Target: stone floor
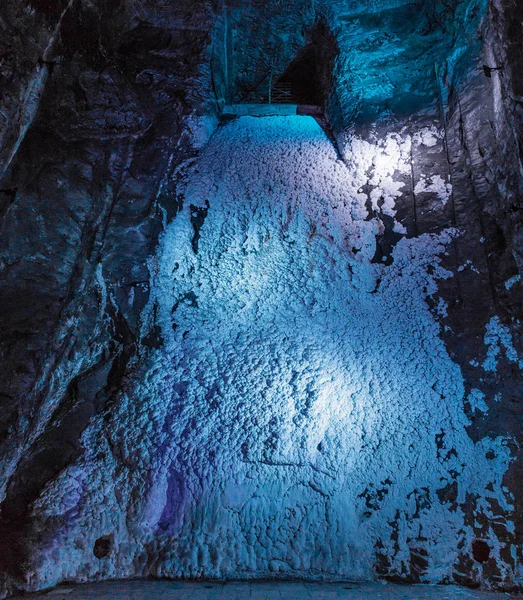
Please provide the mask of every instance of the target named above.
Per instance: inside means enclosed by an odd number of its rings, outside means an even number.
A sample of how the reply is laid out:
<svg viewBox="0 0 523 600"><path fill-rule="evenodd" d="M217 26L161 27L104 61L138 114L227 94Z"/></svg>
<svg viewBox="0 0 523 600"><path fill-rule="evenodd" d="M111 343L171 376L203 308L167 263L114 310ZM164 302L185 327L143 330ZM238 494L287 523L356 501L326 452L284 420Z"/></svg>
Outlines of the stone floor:
<svg viewBox="0 0 523 600"><path fill-rule="evenodd" d="M378 583L364 584L342 583L266 582L193 583L189 582L124 581L76 586L63 586L41 594L30 596L33 600L47 598L55 600L89 600L94 599L115 600L243 600L248 598L255 600L336 600L341 599L356 600L498 600L523 597L504 593L493 593L476 591L450 586L404 586Z"/></svg>

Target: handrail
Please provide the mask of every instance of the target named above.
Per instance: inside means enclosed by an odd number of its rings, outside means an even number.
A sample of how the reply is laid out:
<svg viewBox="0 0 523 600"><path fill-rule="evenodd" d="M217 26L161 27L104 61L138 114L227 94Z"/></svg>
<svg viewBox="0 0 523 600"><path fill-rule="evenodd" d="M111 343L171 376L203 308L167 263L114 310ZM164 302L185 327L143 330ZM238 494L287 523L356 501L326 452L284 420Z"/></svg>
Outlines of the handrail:
<svg viewBox="0 0 523 600"><path fill-rule="evenodd" d="M273 86L272 85L269 94L269 104L276 103L287 103L292 104L292 84L289 82L280 82Z"/></svg>

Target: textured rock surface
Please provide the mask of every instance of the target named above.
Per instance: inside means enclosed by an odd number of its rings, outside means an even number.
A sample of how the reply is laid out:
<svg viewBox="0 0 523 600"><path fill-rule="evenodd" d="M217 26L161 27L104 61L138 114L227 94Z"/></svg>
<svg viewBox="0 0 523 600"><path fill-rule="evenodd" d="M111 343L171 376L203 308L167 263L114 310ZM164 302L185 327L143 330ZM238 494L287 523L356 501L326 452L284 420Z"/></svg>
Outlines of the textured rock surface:
<svg viewBox="0 0 523 600"><path fill-rule="evenodd" d="M25 545L28 510L47 482L83 452L79 437L92 416L107 408L141 346L146 350L150 339L139 340L139 312L147 303L149 271L144 261L152 253L164 219L177 211L175 168L193 152L191 116L207 92L205 69L199 68L209 42L212 23L204 5L196 15L190 2L173 7L150 5L146 6L75 4L62 20L59 42L53 55L54 69L46 84L40 111L4 181L5 199L2 223L1 278L2 375L2 508L3 572L18 573L30 548ZM45 23L55 15L46 2L26 9ZM19 19L15 4L2 9L13 21ZM26 71L12 74L12 86L20 85ZM186 43L180 44L180 36L190 30ZM5 157L12 151L6 146Z"/></svg>
<svg viewBox="0 0 523 600"><path fill-rule="evenodd" d="M521 583L523 519L521 436L521 160L521 14L514 2L427 2L414 8L402 2L228 2L100 2L4 2L0 10L1 43L0 222L1 488L0 553L4 589L38 589L61 580L141 575L348 576L450 581L506 587ZM193 162L216 127L216 110L227 99L263 100L268 76L278 79L293 62L307 66L312 55L340 155L311 120L254 127L242 121L220 129L197 163ZM420 464L408 462L411 443ZM351 382L361 382L360 401Z"/></svg>

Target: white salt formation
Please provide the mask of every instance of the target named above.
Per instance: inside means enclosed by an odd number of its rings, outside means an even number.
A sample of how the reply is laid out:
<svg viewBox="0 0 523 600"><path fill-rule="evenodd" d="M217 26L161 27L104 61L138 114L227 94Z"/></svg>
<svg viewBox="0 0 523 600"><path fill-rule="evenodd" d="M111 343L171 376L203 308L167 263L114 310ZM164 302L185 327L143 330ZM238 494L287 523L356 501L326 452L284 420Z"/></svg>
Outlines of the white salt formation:
<svg viewBox="0 0 523 600"><path fill-rule="evenodd" d="M436 280L452 276L439 265L454 232L401 239L394 248L392 266L373 263L376 235L383 226L378 217L370 219L361 185L373 174L347 168L320 127L311 117L242 118L218 129L187 177L182 209L166 230L157 258L150 265L156 274L142 334L159 324L162 338L140 382L119 396L108 419L98 414L84 434L85 455L47 488L33 509L41 515L64 519L52 551L42 551L35 562L32 583L37 587L66 579L103 577L144 575L230 578L279 577L373 579L380 568L402 575L417 561L422 582L448 582L461 553L470 554L474 537L473 524L465 517L464 504L474 497L476 518L503 519L496 511L510 511L510 497L501 484L510 456L503 438L486 438L474 444L466 431L465 401L484 411L481 393L466 391L459 367L453 363L440 336L440 327L425 300L437 291ZM387 211L392 216L396 168L388 163L380 180L389 200ZM384 156L404 169L403 142L383 141ZM90 551L94 539L105 537L114 550L102 563ZM501 544L492 528L484 536L502 570ZM354 142L349 164L365 164L367 148ZM502 334L496 334L508 354L512 351Z"/></svg>

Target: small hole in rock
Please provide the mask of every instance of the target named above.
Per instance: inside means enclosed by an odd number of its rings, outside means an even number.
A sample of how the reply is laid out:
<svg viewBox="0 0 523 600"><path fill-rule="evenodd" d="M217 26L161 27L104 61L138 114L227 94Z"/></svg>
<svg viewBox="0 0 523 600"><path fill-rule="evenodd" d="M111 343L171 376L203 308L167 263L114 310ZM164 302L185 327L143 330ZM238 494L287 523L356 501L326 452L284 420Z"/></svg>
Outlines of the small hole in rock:
<svg viewBox="0 0 523 600"><path fill-rule="evenodd" d="M93 553L96 558L101 559L107 557L111 550L112 542L110 536L104 536L97 539L94 544Z"/></svg>
<svg viewBox="0 0 523 600"><path fill-rule="evenodd" d="M481 540L475 540L472 545L472 550L474 559L478 562L483 563L489 559L491 550L489 546L485 541Z"/></svg>

